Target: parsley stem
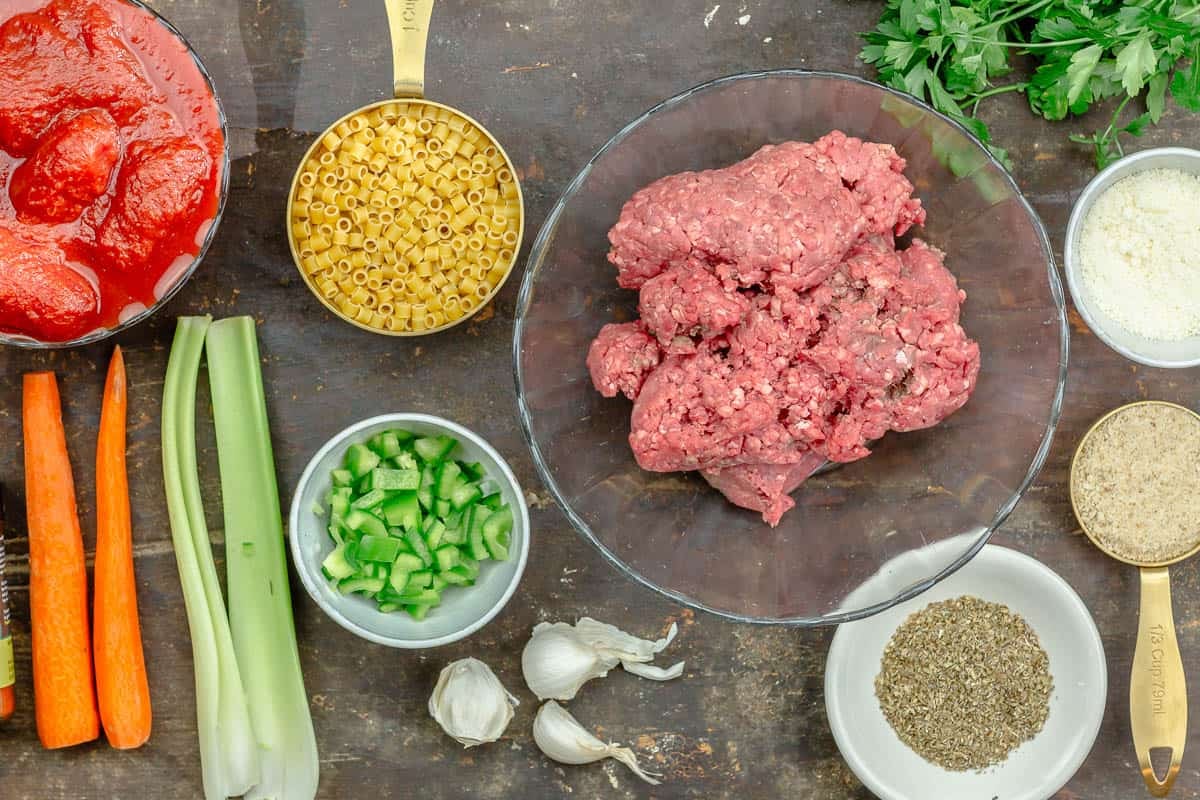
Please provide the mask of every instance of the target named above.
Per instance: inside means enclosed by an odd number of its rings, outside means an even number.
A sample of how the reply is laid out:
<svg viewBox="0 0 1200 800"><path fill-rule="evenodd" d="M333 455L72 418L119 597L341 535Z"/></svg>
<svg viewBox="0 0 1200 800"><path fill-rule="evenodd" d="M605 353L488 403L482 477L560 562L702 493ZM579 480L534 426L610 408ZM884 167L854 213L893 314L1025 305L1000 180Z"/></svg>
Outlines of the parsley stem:
<svg viewBox="0 0 1200 800"><path fill-rule="evenodd" d="M1117 107L1113 114L1108 126L1104 131L1102 135L1102 139L1107 139L1112 136L1115 128L1119 122L1122 113L1127 105L1134 98L1127 95Z"/></svg>
<svg viewBox="0 0 1200 800"><path fill-rule="evenodd" d="M1023 8L1019 8L1006 16L1000 18L978 28L975 30L986 30L994 27L998 27L1030 15L1044 7L1051 4L1055 0L1038 0Z"/></svg>
<svg viewBox="0 0 1200 800"><path fill-rule="evenodd" d="M1080 44L1090 44L1095 41L1089 37L1077 37L1079 38L1057 41L1034 42L1026 43L1013 43L1013 46L1018 46L1026 50L1038 48L1050 48L1072 46Z"/></svg>
<svg viewBox="0 0 1200 800"><path fill-rule="evenodd" d="M970 41L991 46L1014 48L1025 50L1037 48L1048 48L1072 46L1079 44L1091 43L1095 40L1088 37L1081 37L1074 39L1049 42L1041 42L1003 41L975 36L971 36Z"/></svg>
<svg viewBox="0 0 1200 800"><path fill-rule="evenodd" d="M1023 91L1028 87L1028 82L1018 82L994 87L974 95L970 112L973 117L976 113L980 102L984 99L1005 93L1017 91Z"/></svg>

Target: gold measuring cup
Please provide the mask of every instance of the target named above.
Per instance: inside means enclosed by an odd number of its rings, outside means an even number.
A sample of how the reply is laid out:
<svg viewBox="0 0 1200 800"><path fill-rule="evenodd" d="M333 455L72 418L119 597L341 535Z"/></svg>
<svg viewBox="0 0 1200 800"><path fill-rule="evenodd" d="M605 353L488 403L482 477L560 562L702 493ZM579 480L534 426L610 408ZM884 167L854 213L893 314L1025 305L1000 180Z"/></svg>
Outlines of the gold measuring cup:
<svg viewBox="0 0 1200 800"><path fill-rule="evenodd" d="M294 261L307 286L328 310L347 322L368 331L395 336L419 336L442 331L464 322L487 305L501 289L513 270L523 238L525 219L523 197L512 161L494 136L475 119L455 108L424 98L426 46L435 0L384 0L391 36L393 63L393 98L366 105L342 117L330 125L306 152L298 167L290 189L287 210L288 240ZM343 125L374 111L399 105L407 108L441 109L479 133L501 159L515 189L516 224L514 239L511 226L505 233L505 244L499 255L508 256L500 278L491 277L486 283L491 289L471 296L471 306L460 317L418 330L393 330L379 327L345 313L317 284L315 278L303 264L302 254L297 242L295 209L302 176L314 155L323 152L323 143ZM498 257L496 267L505 259Z"/></svg>
<svg viewBox="0 0 1200 800"><path fill-rule="evenodd" d="M1166 406L1185 411L1200 425L1200 415L1184 407L1161 401L1143 401L1118 407L1093 424L1081 440L1072 459L1070 485L1072 508L1083 531L1097 548L1116 560L1139 567L1141 583L1139 623L1130 684L1130 718L1135 750L1146 787L1152 796L1163 797L1168 795L1179 772L1187 736L1187 695L1184 669L1176 635L1172 606L1169 566L1184 560L1200 551L1200 543L1180 556L1161 562L1139 562L1119 554L1101 542L1080 518L1077 500L1076 468L1080 454L1091 436L1111 418L1133 407L1148 405ZM1151 751L1170 748L1171 756L1166 775L1159 779L1151 762Z"/></svg>

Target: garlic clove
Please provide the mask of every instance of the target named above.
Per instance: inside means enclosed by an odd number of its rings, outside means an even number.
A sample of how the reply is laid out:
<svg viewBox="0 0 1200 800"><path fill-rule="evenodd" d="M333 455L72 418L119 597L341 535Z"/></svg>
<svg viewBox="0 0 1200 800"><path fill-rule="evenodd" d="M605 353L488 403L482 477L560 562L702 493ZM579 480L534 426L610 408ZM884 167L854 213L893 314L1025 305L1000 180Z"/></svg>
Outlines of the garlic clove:
<svg viewBox="0 0 1200 800"><path fill-rule="evenodd" d="M637 638L611 625L585 617L574 626L564 623L541 623L535 627L522 655L523 674L530 689L540 699L570 700L574 698L583 684L592 679L606 676L618 663L633 674L653 680L665 681L680 677L684 668L683 661L668 669L645 665L673 641L679 630L673 622L666 637L651 641Z"/></svg>
<svg viewBox="0 0 1200 800"><path fill-rule="evenodd" d="M572 625L561 623L542 623L536 626L522 654L522 669L527 685L540 700L552 699L567 700L573 699L583 684L594 678L603 677L620 662L618 658L601 654L581 640Z"/></svg>
<svg viewBox="0 0 1200 800"><path fill-rule="evenodd" d="M584 728L573 716L552 699L542 706L534 720L533 733L535 742L546 756L561 763L576 765L588 764L608 758L612 758L624 764L643 780L652 785L659 785L658 774L643 771L633 750L602 741Z"/></svg>
<svg viewBox="0 0 1200 800"><path fill-rule="evenodd" d="M483 662L473 658L467 658L451 663L443 669L429 702L429 712L447 734L468 748L495 741L502 735L514 716L513 708L520 702L507 691L489 667Z"/></svg>

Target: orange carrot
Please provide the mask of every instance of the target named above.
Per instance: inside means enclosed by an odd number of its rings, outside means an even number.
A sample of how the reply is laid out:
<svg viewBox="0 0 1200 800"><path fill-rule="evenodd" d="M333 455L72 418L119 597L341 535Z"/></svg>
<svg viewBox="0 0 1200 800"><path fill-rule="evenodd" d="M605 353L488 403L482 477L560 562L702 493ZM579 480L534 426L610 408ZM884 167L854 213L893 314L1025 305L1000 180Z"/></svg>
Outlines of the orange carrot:
<svg viewBox="0 0 1200 800"><path fill-rule="evenodd" d="M87 576L74 487L62 420L58 387L53 372L25 374L23 411L30 579L30 601L36 722L41 743L48 749L66 747L93 740L99 735L88 622Z"/></svg>
<svg viewBox="0 0 1200 800"><path fill-rule="evenodd" d="M94 645L96 684L101 720L110 745L118 749L138 748L148 740L151 732L151 705L139 622L133 561L131 520L126 463L127 388L123 356L119 346L112 357L105 387L97 446L96 481L97 538L94 577Z"/></svg>

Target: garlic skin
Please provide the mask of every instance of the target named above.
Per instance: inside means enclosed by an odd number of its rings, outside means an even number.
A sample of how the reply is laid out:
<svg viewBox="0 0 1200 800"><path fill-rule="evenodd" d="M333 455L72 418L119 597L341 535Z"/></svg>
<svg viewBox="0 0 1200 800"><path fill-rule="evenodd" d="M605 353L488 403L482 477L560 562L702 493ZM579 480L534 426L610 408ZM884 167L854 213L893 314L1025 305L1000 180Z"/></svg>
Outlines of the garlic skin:
<svg viewBox="0 0 1200 800"><path fill-rule="evenodd" d="M608 758L612 758L624 764L640 778L652 785L660 785L657 773L647 773L641 768L633 751L627 748L603 742L588 731L568 712L551 699L542 706L534 720L533 733L535 742L546 756L561 763L576 765L588 764Z"/></svg>
<svg viewBox="0 0 1200 800"><path fill-rule="evenodd" d="M613 626L585 617L574 626L564 623L541 623L535 627L522 655L522 669L528 687L539 699L571 700L586 681L605 676L620 663L626 671L644 678L663 681L680 677L685 669L682 661L667 670L647 663L670 644L677 634L677 626L673 623L667 636L656 641L639 639Z"/></svg>
<svg viewBox="0 0 1200 800"><path fill-rule="evenodd" d="M473 658L467 658L451 663L443 669L429 702L429 712L447 734L468 748L495 741L502 735L514 716L513 708L520 702L507 691L489 667L483 662Z"/></svg>

